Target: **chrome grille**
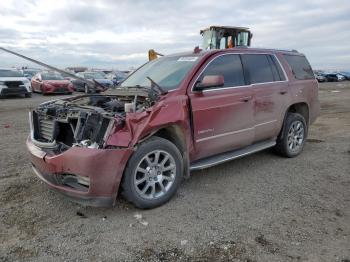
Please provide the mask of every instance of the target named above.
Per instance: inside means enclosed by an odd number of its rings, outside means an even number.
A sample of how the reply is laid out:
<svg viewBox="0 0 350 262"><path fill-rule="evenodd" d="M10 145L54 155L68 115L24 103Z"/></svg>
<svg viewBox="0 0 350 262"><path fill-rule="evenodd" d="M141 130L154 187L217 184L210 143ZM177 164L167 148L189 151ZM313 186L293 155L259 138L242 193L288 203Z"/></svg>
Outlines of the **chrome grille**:
<svg viewBox="0 0 350 262"><path fill-rule="evenodd" d="M53 140L54 128L54 121L51 120L47 120L41 119L39 123L40 131L40 136L45 139L51 141Z"/></svg>

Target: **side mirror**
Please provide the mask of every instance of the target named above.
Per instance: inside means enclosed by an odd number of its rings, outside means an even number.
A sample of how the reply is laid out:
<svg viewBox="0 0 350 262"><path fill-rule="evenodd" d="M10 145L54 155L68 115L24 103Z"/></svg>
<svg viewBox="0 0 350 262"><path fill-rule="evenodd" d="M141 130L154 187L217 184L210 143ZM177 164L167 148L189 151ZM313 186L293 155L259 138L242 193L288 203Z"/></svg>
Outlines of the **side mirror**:
<svg viewBox="0 0 350 262"><path fill-rule="evenodd" d="M194 91L200 92L207 88L216 87L220 87L224 86L224 76L222 75L207 75L206 77L205 75L202 81L197 83L194 87Z"/></svg>

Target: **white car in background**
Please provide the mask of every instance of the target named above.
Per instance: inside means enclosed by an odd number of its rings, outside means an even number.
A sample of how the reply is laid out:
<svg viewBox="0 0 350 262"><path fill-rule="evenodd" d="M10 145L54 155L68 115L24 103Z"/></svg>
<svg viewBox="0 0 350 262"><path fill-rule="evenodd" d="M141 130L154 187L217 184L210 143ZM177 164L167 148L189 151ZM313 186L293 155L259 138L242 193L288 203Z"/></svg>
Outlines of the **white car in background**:
<svg viewBox="0 0 350 262"><path fill-rule="evenodd" d="M32 91L31 84L29 80L25 77L24 76L22 71L16 69L10 68L0 68L0 95L1 97L9 95L23 95L26 97L31 97Z"/></svg>

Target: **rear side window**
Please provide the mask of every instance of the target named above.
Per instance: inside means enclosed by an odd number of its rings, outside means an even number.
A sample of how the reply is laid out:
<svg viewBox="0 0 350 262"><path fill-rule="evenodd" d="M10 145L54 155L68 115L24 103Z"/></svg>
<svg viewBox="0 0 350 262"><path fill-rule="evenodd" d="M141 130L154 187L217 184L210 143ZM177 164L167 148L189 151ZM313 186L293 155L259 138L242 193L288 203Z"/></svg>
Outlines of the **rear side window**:
<svg viewBox="0 0 350 262"><path fill-rule="evenodd" d="M285 53L284 57L287 61L291 68L294 75L296 79L303 80L310 79L314 79L314 76L313 71L305 56L297 55L286 55Z"/></svg>
<svg viewBox="0 0 350 262"><path fill-rule="evenodd" d="M285 81L286 79L283 71L279 63L274 55L269 55L267 56L270 63L271 68L273 73L274 79L276 81Z"/></svg>
<svg viewBox="0 0 350 262"><path fill-rule="evenodd" d="M259 54L246 54L242 55L242 60L247 76L250 81L250 84L262 83L275 81L274 79L274 75L267 55Z"/></svg>
<svg viewBox="0 0 350 262"><path fill-rule="evenodd" d="M223 87L229 87L240 86L245 85L244 77L241 60L239 55L224 55L216 58L212 61L208 65L199 78L200 82L205 76L210 75L223 75L225 83Z"/></svg>

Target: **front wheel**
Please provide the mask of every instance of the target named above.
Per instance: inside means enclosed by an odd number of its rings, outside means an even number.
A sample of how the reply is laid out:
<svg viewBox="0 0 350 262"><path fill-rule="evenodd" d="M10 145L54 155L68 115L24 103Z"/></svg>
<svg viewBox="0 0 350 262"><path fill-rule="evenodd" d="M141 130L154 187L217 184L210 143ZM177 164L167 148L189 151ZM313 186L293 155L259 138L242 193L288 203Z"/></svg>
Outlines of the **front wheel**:
<svg viewBox="0 0 350 262"><path fill-rule="evenodd" d="M281 155L287 157L294 157L298 155L302 152L305 142L307 134L307 127L306 122L304 118L301 114L295 113L288 113L285 119L284 126L277 140L277 143L275 147L276 151Z"/></svg>
<svg viewBox="0 0 350 262"><path fill-rule="evenodd" d="M168 140L158 137L153 137L140 144L137 150L131 157L126 167L122 183L123 196L127 200L133 203L136 207L143 208L153 208L161 205L168 201L175 193L181 182L183 173L183 163L181 154L176 146Z"/></svg>

